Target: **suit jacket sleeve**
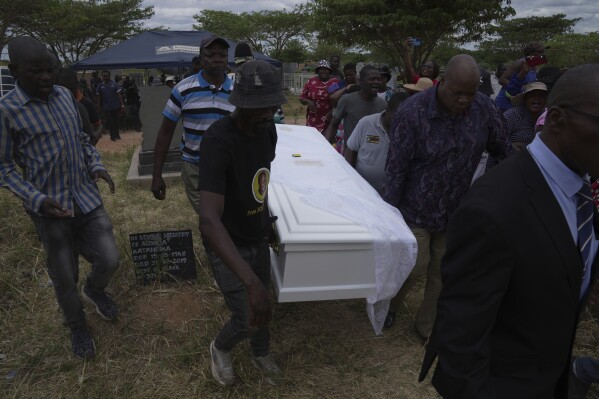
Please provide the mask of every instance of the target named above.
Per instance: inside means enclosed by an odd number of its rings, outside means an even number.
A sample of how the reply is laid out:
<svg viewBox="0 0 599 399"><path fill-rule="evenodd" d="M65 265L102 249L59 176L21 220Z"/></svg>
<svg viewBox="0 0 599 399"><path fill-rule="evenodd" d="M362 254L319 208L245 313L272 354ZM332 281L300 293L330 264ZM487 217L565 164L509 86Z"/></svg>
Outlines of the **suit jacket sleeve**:
<svg viewBox="0 0 599 399"><path fill-rule="evenodd" d="M468 205L459 208L454 214L449 224L447 250L441 269L442 273L443 289L438 302L438 311L432 345L437 351L439 362L433 380L433 385L447 399L490 398L494 397L487 384L491 360L490 334L512 273L513 263L507 241L507 234L488 212L476 206Z"/></svg>

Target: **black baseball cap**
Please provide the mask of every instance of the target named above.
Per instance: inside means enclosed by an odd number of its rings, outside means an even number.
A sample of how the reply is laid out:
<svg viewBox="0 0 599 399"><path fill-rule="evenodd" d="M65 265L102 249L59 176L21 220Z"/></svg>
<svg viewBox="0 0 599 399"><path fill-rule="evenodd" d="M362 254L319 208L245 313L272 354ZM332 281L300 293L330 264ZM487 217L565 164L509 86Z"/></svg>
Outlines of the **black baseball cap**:
<svg viewBox="0 0 599 399"><path fill-rule="evenodd" d="M230 46L227 41L223 38L213 34L211 34L201 41L201 48L207 48L213 44L214 43L219 43L223 44L226 48L229 48Z"/></svg>

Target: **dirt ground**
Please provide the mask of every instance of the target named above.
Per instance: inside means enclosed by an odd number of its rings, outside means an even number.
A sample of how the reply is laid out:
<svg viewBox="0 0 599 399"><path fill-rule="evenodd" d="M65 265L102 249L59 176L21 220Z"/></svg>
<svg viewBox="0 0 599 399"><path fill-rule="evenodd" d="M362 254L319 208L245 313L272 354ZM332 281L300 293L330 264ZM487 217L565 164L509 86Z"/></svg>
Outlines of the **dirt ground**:
<svg viewBox="0 0 599 399"><path fill-rule="evenodd" d="M125 151L128 148L132 146L136 146L140 144L142 140L142 132L137 132L133 130L129 130L125 131L121 131L120 134L121 139L114 142L110 140L110 137L108 133L103 134L101 138L97 143L96 148L102 153L108 152L112 153Z"/></svg>

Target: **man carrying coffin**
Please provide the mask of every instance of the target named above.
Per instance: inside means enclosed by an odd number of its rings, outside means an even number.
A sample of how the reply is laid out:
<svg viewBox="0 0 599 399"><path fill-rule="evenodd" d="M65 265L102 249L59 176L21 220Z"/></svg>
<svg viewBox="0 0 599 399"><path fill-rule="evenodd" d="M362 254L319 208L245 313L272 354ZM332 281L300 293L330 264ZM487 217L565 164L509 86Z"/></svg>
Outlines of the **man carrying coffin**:
<svg viewBox="0 0 599 399"><path fill-rule="evenodd" d="M204 135L199 156L200 230L215 279L231 312L231 318L225 324L210 345L212 374L221 385L232 385L235 380L230 353L234 346L249 337L252 350L252 363L265 374L267 383L275 384L281 372L269 351L269 324L271 317L271 304L267 289L270 283L270 260L266 237L271 223L267 204L271 162L274 158L277 136L273 116L281 104L287 103L282 91L281 76L277 69L262 61L248 61L237 70L234 87L229 102L237 108L229 115L211 125Z"/></svg>

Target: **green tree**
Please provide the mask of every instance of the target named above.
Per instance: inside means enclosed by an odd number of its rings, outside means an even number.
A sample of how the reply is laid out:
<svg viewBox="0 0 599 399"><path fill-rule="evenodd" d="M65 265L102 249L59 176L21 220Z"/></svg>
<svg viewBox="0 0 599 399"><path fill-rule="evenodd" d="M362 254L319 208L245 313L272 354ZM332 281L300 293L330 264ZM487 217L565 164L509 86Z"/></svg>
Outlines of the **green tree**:
<svg viewBox="0 0 599 399"><path fill-rule="evenodd" d="M308 53L306 49L304 44L300 41L296 39L291 39L282 50L277 58L280 62L295 62L300 63L305 61L308 57Z"/></svg>
<svg viewBox="0 0 599 399"><path fill-rule="evenodd" d="M303 6L299 5L290 11L282 10L271 11L265 10L253 12L235 13L226 11L204 10L193 16L197 23L193 27L198 30L205 30L230 39L237 42L242 41L247 43L256 51L264 52L275 58L280 58L282 52L292 40L302 40L312 29L312 19Z"/></svg>
<svg viewBox="0 0 599 399"><path fill-rule="evenodd" d="M569 33L556 36L551 40L546 43L552 47L546 51L547 56L552 65L563 67L570 67L581 64L588 63L599 63L599 32L592 32L583 34Z"/></svg>
<svg viewBox="0 0 599 399"><path fill-rule="evenodd" d="M313 10L319 33L319 38L349 46L358 46L367 51L377 49L387 52L395 65L402 65L404 52L411 51L413 65L418 65L429 56L439 41L445 37L452 36L459 42L479 41L494 20L502 20L515 13L509 0L457 0L453 1L439 0L371 0L367 2L360 0L311 0L308 6ZM407 48L404 43L407 37L418 37L422 39L422 46Z"/></svg>
<svg viewBox="0 0 599 399"><path fill-rule="evenodd" d="M19 16L17 23L18 30L37 38L48 46L60 59L69 64L94 54L134 35L143 30L143 21L150 18L154 14L153 7L140 8L143 0L114 0L106 2L95 0L82 1L72 0L36 0L36 7L31 13ZM61 21L54 23L48 23L48 21Z"/></svg>
<svg viewBox="0 0 599 399"><path fill-rule="evenodd" d="M262 39L265 49L271 57L278 59L282 51L291 40L298 40L304 38L311 28L311 18L309 14L304 11L304 7L300 5L291 11L280 10L272 11L260 11L253 14L255 21L259 26Z"/></svg>
<svg viewBox="0 0 599 399"><path fill-rule="evenodd" d="M436 62L440 65L444 65L448 62L450 58L457 54L469 54L474 56L473 52L469 50L460 47L459 43L455 40L450 37L440 40L435 48L432 52L430 57Z"/></svg>
<svg viewBox="0 0 599 399"><path fill-rule="evenodd" d="M318 41L316 45L311 53L311 57L314 61L318 61L323 59L329 61L332 55L339 55L341 58L341 66L345 60L345 49L341 46L321 41Z"/></svg>
<svg viewBox="0 0 599 399"><path fill-rule="evenodd" d="M193 25L193 29L208 31L237 42L246 42L254 50L262 52L263 48L261 43L264 39L262 32L253 17L253 13L246 12L238 14L227 11L203 10L193 16L197 23Z"/></svg>
<svg viewBox="0 0 599 399"><path fill-rule="evenodd" d="M565 14L557 14L549 16L536 16L525 18L518 18L501 21L491 29L489 31L489 38L481 42L479 46L483 56L496 59L498 55L504 57L503 61L514 60L523 56L523 50L527 43L534 42L540 42L545 43L557 36L572 33L572 29L581 18L568 19Z"/></svg>
<svg viewBox="0 0 599 399"><path fill-rule="evenodd" d="M36 4L36 0L22 0L18 1L12 0L0 0L0 51L5 47L15 34L18 34L18 22L21 16L31 13L34 9Z"/></svg>

